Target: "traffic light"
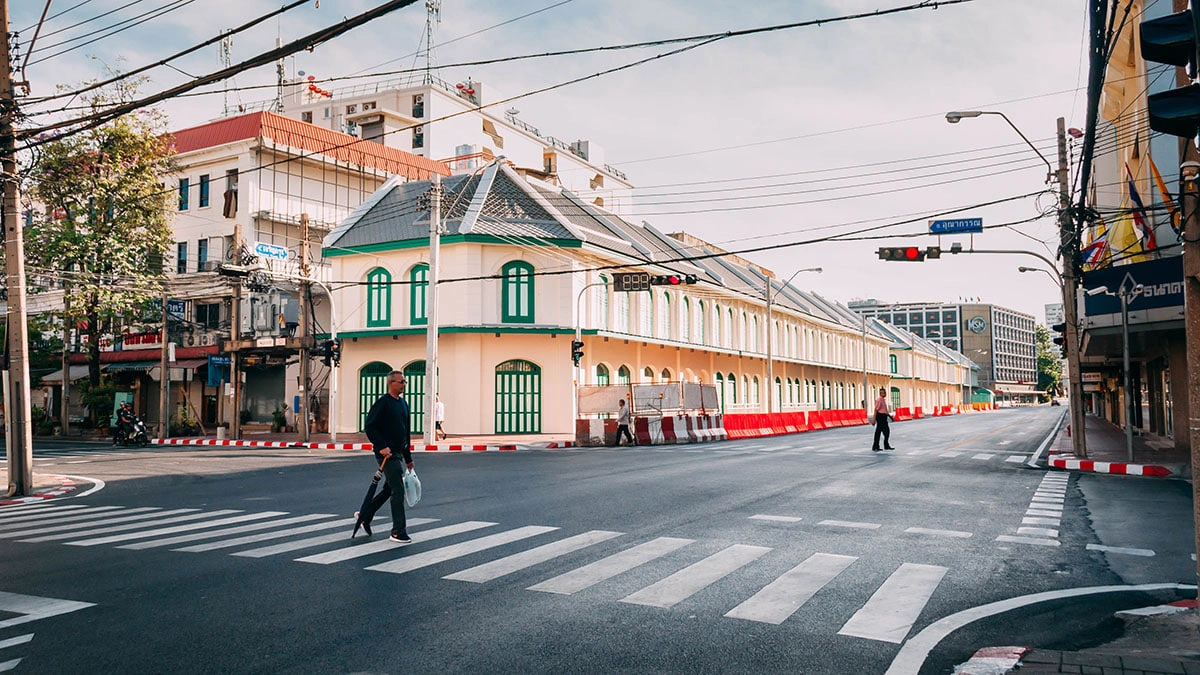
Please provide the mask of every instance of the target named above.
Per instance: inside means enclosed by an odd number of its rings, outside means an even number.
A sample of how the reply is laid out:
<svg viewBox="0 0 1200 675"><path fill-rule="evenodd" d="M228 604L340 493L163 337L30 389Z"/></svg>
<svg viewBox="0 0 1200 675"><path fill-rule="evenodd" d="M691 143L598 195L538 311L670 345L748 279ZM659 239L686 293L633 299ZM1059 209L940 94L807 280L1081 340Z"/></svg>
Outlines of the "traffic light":
<svg viewBox="0 0 1200 675"><path fill-rule="evenodd" d="M1194 0L1190 9L1163 17L1144 21L1140 25L1140 40L1143 59L1147 61L1179 66L1191 65L1190 74L1195 76L1197 63L1197 28L1200 17L1200 2ZM1194 84L1188 86L1148 95L1148 107L1149 125L1152 130L1167 134L1189 138L1195 137L1200 126L1200 85Z"/></svg>
<svg viewBox="0 0 1200 675"><path fill-rule="evenodd" d="M584 344L581 340L573 340L571 344L572 350L572 359L576 367L578 367L584 354L583 350Z"/></svg>
<svg viewBox="0 0 1200 675"><path fill-rule="evenodd" d="M1052 342L1060 347L1063 358L1067 358L1067 346L1065 340L1065 333L1066 323L1058 323L1050 326L1050 330L1057 334L1057 336L1052 338Z"/></svg>
<svg viewBox="0 0 1200 675"><path fill-rule="evenodd" d="M341 343L339 339L331 339L323 342L321 352L322 359L325 365L328 366L340 364L341 356Z"/></svg>
<svg viewBox="0 0 1200 675"><path fill-rule="evenodd" d="M693 274L679 275L674 274L670 275L657 275L650 277L650 285L671 285L694 284L698 283L698 276Z"/></svg>
<svg viewBox="0 0 1200 675"><path fill-rule="evenodd" d="M878 255L881 260L890 261L899 261L922 262L927 259L940 259L941 253L940 247L927 247L924 249L917 247L909 246L907 247L882 247L878 249Z"/></svg>

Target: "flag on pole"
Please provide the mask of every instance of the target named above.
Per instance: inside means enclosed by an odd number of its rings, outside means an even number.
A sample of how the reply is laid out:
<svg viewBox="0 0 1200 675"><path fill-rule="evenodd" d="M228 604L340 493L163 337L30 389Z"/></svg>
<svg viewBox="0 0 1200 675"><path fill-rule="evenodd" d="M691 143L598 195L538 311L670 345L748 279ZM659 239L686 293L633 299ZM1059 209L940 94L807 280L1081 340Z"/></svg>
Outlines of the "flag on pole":
<svg viewBox="0 0 1200 675"><path fill-rule="evenodd" d="M1145 208L1138 193L1127 162L1126 165L1129 198L1134 207L1131 212L1133 228L1144 251L1149 251L1157 248L1153 227L1148 225L1145 216Z"/></svg>
<svg viewBox="0 0 1200 675"><path fill-rule="evenodd" d="M1122 202L1118 210L1118 217L1111 236L1111 247L1120 260L1127 260L1133 262L1143 261L1145 251L1140 234L1127 202Z"/></svg>
<svg viewBox="0 0 1200 675"><path fill-rule="evenodd" d="M1178 210L1156 165L1151 157L1149 161L1150 168L1161 197L1168 211L1170 224L1173 230L1178 234L1181 230L1181 224Z"/></svg>
<svg viewBox="0 0 1200 675"><path fill-rule="evenodd" d="M1081 257L1084 265L1093 270L1103 266L1109 262L1110 258L1108 244L1108 231L1102 217L1100 218L1096 227L1096 232L1094 236L1089 232L1090 243L1081 250Z"/></svg>

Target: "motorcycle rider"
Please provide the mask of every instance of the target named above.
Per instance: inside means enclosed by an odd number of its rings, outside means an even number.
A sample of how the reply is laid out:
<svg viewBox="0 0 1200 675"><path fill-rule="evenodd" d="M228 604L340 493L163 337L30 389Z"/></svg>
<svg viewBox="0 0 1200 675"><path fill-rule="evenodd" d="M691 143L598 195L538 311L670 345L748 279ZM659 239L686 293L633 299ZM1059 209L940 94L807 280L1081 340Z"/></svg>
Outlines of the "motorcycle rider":
<svg viewBox="0 0 1200 675"><path fill-rule="evenodd" d="M126 401L121 403L117 413L117 424L114 432L113 443L115 445L127 438L133 430L136 417L134 413L130 402Z"/></svg>

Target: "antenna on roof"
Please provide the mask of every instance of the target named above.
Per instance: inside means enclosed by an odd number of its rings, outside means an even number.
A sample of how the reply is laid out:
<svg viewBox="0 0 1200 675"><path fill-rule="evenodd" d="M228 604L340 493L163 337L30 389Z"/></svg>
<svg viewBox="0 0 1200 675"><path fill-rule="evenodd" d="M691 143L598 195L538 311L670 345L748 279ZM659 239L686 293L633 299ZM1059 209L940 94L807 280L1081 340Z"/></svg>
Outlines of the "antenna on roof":
<svg viewBox="0 0 1200 675"><path fill-rule="evenodd" d="M425 84L432 84L432 71L437 68L434 50L434 24L440 25L440 12L442 0L426 0L427 18L425 30L426 43L424 51L425 61Z"/></svg>
<svg viewBox="0 0 1200 675"><path fill-rule="evenodd" d="M231 34L228 34L221 39L219 46L219 60L226 70L232 66L232 57L233 39ZM228 99L229 91L229 79L224 80L223 105L223 116L228 116L230 111Z"/></svg>

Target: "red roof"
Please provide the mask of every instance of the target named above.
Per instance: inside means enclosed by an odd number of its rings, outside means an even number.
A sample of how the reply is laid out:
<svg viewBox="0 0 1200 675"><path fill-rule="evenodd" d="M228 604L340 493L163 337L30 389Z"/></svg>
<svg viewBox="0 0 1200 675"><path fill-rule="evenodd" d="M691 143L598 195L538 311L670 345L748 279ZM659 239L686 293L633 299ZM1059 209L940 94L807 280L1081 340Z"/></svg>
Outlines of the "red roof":
<svg viewBox="0 0 1200 675"><path fill-rule="evenodd" d="M151 349L125 350L119 351L100 351L100 360L101 364L143 361L159 361L161 357L161 348ZM220 354L220 348L216 345L176 348L176 360L203 358L210 354ZM87 363L88 355L83 353L72 353L69 358L70 363L78 364Z"/></svg>
<svg viewBox="0 0 1200 675"><path fill-rule="evenodd" d="M434 173L448 176L452 173L445 164L400 150L269 112L259 112L217 120L203 125L173 132L176 153L184 153L249 139L269 139L278 144L310 152L322 154L338 161L381 170L413 180L430 179Z"/></svg>

